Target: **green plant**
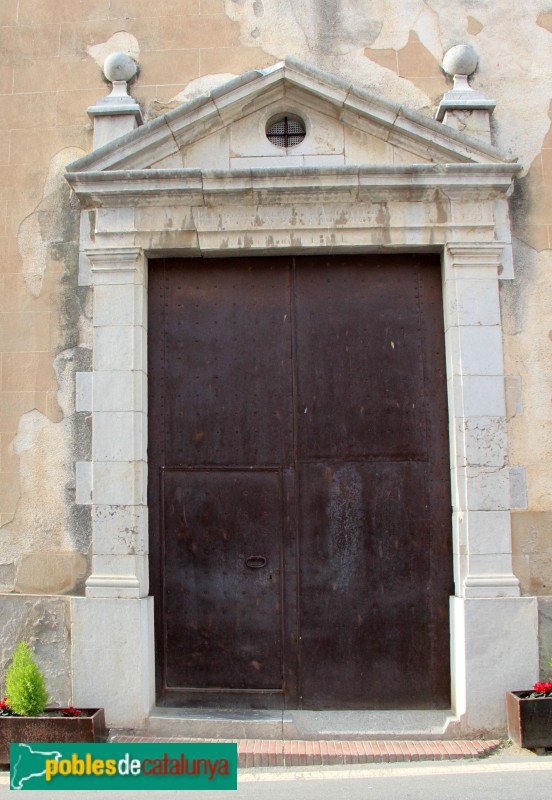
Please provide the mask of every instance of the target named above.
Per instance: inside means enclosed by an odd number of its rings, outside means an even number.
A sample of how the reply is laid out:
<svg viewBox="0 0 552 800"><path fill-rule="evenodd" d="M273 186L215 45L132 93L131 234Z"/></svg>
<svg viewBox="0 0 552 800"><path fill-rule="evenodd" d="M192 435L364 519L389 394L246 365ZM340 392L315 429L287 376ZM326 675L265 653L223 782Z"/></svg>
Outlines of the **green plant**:
<svg viewBox="0 0 552 800"><path fill-rule="evenodd" d="M35 716L43 712L48 698L43 676L33 659L32 651L26 643L22 641L18 645L13 655L12 662L6 673L6 691L10 710L15 714L21 716Z"/></svg>

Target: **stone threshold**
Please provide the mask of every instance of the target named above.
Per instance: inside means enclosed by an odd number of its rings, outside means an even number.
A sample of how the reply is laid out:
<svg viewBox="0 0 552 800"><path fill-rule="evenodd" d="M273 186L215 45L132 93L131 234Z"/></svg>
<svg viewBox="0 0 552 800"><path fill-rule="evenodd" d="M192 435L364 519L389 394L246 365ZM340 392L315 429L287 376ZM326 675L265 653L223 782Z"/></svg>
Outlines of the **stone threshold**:
<svg viewBox="0 0 552 800"><path fill-rule="evenodd" d="M450 710L355 710L343 711L273 710L185 708L156 707L151 711L143 729L117 731L129 735L187 740L192 739L207 739L233 741L250 739L267 740L345 740L424 740L461 739L463 735L459 728L459 721Z"/></svg>
<svg viewBox="0 0 552 800"><path fill-rule="evenodd" d="M478 759L489 755L497 750L503 743L499 740L460 739L442 740L282 740L273 739L224 739L238 745L238 768L324 766L423 761L436 761L456 759ZM214 743L224 741L220 739L207 739L145 736L113 733L108 740L115 743Z"/></svg>

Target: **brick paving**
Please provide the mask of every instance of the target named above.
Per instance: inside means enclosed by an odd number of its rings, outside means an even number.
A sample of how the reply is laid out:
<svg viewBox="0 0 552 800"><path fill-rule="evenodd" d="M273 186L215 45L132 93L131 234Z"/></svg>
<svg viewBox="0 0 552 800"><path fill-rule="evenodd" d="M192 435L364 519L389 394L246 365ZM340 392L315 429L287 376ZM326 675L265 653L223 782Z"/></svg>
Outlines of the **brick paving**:
<svg viewBox="0 0 552 800"><path fill-rule="evenodd" d="M242 768L263 767L341 765L419 761L432 761L456 759L477 759L490 755L501 746L500 740L354 740L348 741L302 740L224 739L238 744L238 766ZM212 739L166 738L119 734L113 734L109 741L121 743L193 743L212 743L223 740Z"/></svg>

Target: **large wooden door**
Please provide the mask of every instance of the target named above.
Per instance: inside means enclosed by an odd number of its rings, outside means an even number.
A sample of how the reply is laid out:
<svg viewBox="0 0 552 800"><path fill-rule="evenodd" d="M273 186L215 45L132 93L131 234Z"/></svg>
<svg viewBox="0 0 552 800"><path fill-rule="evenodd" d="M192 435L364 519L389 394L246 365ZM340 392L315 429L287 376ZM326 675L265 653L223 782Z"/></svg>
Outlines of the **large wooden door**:
<svg viewBox="0 0 552 800"><path fill-rule="evenodd" d="M151 261L149 283L149 478L151 578L155 598L158 702L170 705L331 708L410 708L447 707L450 694L448 602L452 579L449 467L440 272L437 257L401 255Z"/></svg>

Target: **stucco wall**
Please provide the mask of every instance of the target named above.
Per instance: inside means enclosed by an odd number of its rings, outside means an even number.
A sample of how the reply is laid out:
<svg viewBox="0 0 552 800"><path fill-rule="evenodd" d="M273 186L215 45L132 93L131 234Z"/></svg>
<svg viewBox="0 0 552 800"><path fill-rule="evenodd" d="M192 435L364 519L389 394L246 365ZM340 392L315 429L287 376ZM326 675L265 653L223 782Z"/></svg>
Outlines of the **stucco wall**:
<svg viewBox="0 0 552 800"><path fill-rule="evenodd" d="M124 49L140 63L140 73L132 91L149 117L251 68L263 68L290 54L355 82L434 117L437 103L450 84L439 66L445 50L458 43L473 43L481 61L472 85L498 101L493 118L493 140L506 154L518 156L525 168L511 199L516 278L501 285L509 404L510 466L519 467L519 483L514 488L513 540L515 569L525 594L552 595L552 553L549 530L552 513L552 418L550 228L552 221L552 143L549 80L552 69L552 4L543 0L517 4L467 0L380 0L365 4L354 0L219 0L152 0L2 0L0 7L0 427L0 591L45 594L81 594L88 567L90 523L85 506L74 505L74 462L90 458L87 414L75 413L73 373L88 370L90 351L90 297L86 289L76 287L78 216L63 176L63 166L91 149L92 127L85 110L107 91L99 65L108 53Z"/></svg>

